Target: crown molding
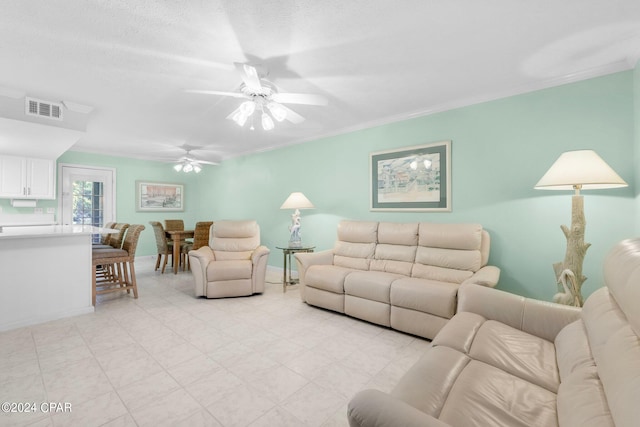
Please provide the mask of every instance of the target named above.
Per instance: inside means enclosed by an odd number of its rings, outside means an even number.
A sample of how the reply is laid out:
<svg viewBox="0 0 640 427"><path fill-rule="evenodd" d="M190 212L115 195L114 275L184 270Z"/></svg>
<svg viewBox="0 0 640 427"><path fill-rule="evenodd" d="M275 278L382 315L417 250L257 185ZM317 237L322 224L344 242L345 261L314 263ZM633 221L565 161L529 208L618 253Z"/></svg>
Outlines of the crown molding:
<svg viewBox="0 0 640 427"><path fill-rule="evenodd" d="M390 124L452 110L519 95L586 80L632 69L640 58L640 50L636 58L629 57L624 60L583 71L553 78L541 80L499 91L452 101L434 106L427 109L404 113L366 122L317 135L312 137L295 140L288 143L265 147L258 150L250 150L224 158L229 159L284 148L290 146L337 136Z"/></svg>

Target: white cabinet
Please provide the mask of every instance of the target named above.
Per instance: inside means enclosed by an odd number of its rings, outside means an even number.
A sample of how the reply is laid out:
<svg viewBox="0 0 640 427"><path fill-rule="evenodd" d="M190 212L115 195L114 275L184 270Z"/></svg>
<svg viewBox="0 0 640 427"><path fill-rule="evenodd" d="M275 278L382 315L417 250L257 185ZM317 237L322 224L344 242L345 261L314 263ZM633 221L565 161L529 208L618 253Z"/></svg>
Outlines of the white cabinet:
<svg viewBox="0 0 640 427"><path fill-rule="evenodd" d="M0 156L0 198L55 199L55 160L47 159L40 159L12 156Z"/></svg>

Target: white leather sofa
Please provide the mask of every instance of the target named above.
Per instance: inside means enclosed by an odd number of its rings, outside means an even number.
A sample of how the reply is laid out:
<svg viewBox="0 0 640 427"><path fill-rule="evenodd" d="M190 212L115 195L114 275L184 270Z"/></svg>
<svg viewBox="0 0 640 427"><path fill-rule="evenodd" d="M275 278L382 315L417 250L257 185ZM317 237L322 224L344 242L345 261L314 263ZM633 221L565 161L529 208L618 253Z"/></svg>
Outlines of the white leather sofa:
<svg viewBox="0 0 640 427"><path fill-rule="evenodd" d="M404 376L389 394L374 390L361 391L349 402L348 415L351 427L378 426L495 426L628 427L640 425L640 239L622 241L611 250L604 263L605 285L588 297L582 309L533 300L475 285L465 285L460 288L458 312L433 340L433 346Z"/></svg>
<svg viewBox="0 0 640 427"><path fill-rule="evenodd" d="M499 277L499 268L487 266L490 244L489 234L479 224L392 223L343 220L338 224L337 239L334 249L320 252L295 254L300 280L300 293L302 300L312 305L336 311L371 322L430 339L440 330L455 313L458 287L464 283L476 283L492 287L496 285Z"/></svg>
<svg viewBox="0 0 640 427"><path fill-rule="evenodd" d="M256 221L251 220L243 221L231 221L225 220L214 222L210 229L209 245L189 252L189 261L195 284L195 297L204 296L208 298L215 298L250 295L264 291L267 262L270 251L264 246L260 245L260 228Z"/></svg>

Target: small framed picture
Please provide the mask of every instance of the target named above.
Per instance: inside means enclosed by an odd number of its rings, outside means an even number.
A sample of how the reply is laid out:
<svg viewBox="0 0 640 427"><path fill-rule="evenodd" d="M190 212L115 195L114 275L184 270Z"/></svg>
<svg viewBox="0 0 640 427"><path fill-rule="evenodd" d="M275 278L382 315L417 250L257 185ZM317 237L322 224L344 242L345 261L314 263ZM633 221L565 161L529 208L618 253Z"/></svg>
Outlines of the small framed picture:
<svg viewBox="0 0 640 427"><path fill-rule="evenodd" d="M160 183L154 182L136 181L136 211L161 212L169 212L184 211L184 184Z"/></svg>
<svg viewBox="0 0 640 427"><path fill-rule="evenodd" d="M370 158L370 198L371 202L370 211L435 211L447 212L451 211L451 141L442 141L436 143L371 153Z"/></svg>

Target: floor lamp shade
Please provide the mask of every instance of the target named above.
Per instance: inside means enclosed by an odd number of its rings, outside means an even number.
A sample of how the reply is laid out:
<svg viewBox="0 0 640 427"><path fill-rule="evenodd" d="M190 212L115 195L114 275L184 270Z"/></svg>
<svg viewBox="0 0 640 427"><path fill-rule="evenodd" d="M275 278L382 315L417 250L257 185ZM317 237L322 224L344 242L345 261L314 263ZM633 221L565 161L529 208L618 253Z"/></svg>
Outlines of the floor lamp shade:
<svg viewBox="0 0 640 427"><path fill-rule="evenodd" d="M563 153L539 181L536 185L534 189L561 190L586 189L603 189L623 187L627 186L626 182L596 153L592 150L578 150Z"/></svg>
<svg viewBox="0 0 640 427"><path fill-rule="evenodd" d="M572 200L572 210L571 227L560 226L567 240L567 246L564 261L553 264L557 284L562 286L553 298L554 302L581 307L583 302L581 288L586 278L582 273L583 261L590 244L584 241L586 221L584 214L584 207L583 196L579 194L581 189L602 189L626 187L627 183L597 154L592 150L577 150L563 153L537 183L534 189L559 190L575 190Z"/></svg>

